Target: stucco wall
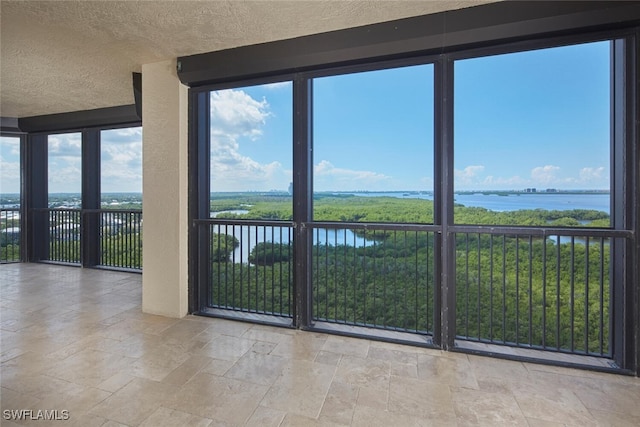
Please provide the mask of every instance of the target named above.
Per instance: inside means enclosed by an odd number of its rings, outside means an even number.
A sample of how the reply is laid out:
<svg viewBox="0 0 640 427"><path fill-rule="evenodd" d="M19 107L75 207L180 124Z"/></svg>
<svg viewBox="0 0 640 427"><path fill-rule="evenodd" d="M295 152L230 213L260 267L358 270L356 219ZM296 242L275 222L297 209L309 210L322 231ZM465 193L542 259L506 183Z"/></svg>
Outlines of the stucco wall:
<svg viewBox="0 0 640 427"><path fill-rule="evenodd" d="M188 220L187 185L188 176L187 147L187 94L187 88L180 83L177 77L175 60L142 65L143 123L143 295L142 306L144 312L179 318L188 313L188 268L187 245Z"/></svg>

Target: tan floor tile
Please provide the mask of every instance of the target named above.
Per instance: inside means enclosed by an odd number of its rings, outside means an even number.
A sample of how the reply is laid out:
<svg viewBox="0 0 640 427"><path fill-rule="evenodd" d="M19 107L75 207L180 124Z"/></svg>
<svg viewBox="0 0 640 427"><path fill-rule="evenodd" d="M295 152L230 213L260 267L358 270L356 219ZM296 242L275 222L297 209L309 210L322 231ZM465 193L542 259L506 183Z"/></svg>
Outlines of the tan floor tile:
<svg viewBox="0 0 640 427"><path fill-rule="evenodd" d="M219 359L213 359L210 363L201 370L201 372L213 375L219 376L223 376L235 363L235 361L231 361Z"/></svg>
<svg viewBox="0 0 640 427"><path fill-rule="evenodd" d="M276 343L266 342L260 341L256 341L254 345L252 346L250 351L254 353L257 353L267 355L271 353L277 345Z"/></svg>
<svg viewBox="0 0 640 427"><path fill-rule="evenodd" d="M322 348L323 351L328 351L345 355L353 356L362 358L366 358L369 351L370 344L369 340L356 338L336 336L328 336L325 343Z"/></svg>
<svg viewBox="0 0 640 427"><path fill-rule="evenodd" d="M116 421L111 420L107 420L104 424L101 425L101 427L129 427L128 425L116 422Z"/></svg>
<svg viewBox="0 0 640 427"><path fill-rule="evenodd" d="M330 387L320 413L319 419L325 420L339 424L350 425L352 420L358 397L358 387L353 385L334 381Z"/></svg>
<svg viewBox="0 0 640 427"><path fill-rule="evenodd" d="M42 374L37 375L21 377L19 383L10 386L16 391L36 397L40 399L43 399L52 394L74 394L84 389L84 387L80 385Z"/></svg>
<svg viewBox="0 0 640 427"><path fill-rule="evenodd" d="M312 333L298 332L295 334L291 335L279 342L272 352L271 354L285 357L291 359L313 361L326 342L327 337L323 335Z"/></svg>
<svg viewBox="0 0 640 427"><path fill-rule="evenodd" d="M192 339L204 331L211 328L210 322L204 322L199 319L189 316L165 329L160 335L161 336L166 339L173 338L184 340Z"/></svg>
<svg viewBox="0 0 640 427"><path fill-rule="evenodd" d="M248 339L254 339L249 336L244 337L243 335L249 331L252 327L251 323L235 321L223 319L212 319L212 321L207 323L207 331L212 332L223 335L235 337L242 337Z"/></svg>
<svg viewBox="0 0 640 427"><path fill-rule="evenodd" d="M289 413L285 417L279 427L345 427L341 424L336 424L328 420L321 420L304 416Z"/></svg>
<svg viewBox="0 0 640 427"><path fill-rule="evenodd" d="M200 373L184 386L171 398L163 406L174 409L180 410L203 417L221 421L233 425L242 425L250 418L267 391L268 387L229 378L220 377L204 373Z"/></svg>
<svg viewBox="0 0 640 427"><path fill-rule="evenodd" d="M71 382L87 386L97 386L117 373L126 369L132 365L137 359L119 355L88 349L75 354L53 365L48 373L48 375Z"/></svg>
<svg viewBox="0 0 640 427"><path fill-rule="evenodd" d="M232 378L261 385L270 386L280 377L289 359L278 356L267 355L249 352L239 359L224 375L225 377Z"/></svg>
<svg viewBox="0 0 640 427"><path fill-rule="evenodd" d="M457 427L455 416L448 419L431 419L419 416L415 416L401 413L390 412L382 409L368 408L364 408L357 406L354 412L353 420L351 425L354 427L387 427L391 426L414 427L441 426L448 427Z"/></svg>
<svg viewBox="0 0 640 427"><path fill-rule="evenodd" d="M386 390L361 386L358 391L357 406L386 410L388 409L389 389Z"/></svg>
<svg viewBox="0 0 640 427"><path fill-rule="evenodd" d="M154 412L144 421L140 425L140 427L174 427L178 426L201 427L208 427L212 422L212 420L200 417L187 413L163 407L160 407Z"/></svg>
<svg viewBox="0 0 640 427"><path fill-rule="evenodd" d="M445 357L425 355L419 355L417 369L419 378L423 380L478 390L479 386L470 363L465 359L461 359Z"/></svg>
<svg viewBox="0 0 640 427"><path fill-rule="evenodd" d="M368 358L403 364L415 365L417 362L418 353L400 350L396 348L381 347L376 343L371 343L368 352Z"/></svg>
<svg viewBox="0 0 640 427"><path fill-rule="evenodd" d="M452 397L448 386L443 384L407 378L402 378L393 376L390 381L388 408L391 413L398 414L404 414L433 420L444 421L448 419L455 420L455 415L453 407Z"/></svg>
<svg viewBox="0 0 640 427"><path fill-rule="evenodd" d="M176 388L172 386L140 378L136 378L121 389L114 393L108 398L90 410L91 414L103 417L123 424L136 425L141 423L155 411L167 400L173 397L176 392Z"/></svg>
<svg viewBox="0 0 640 427"><path fill-rule="evenodd" d="M542 420L538 418L532 418L528 417L526 419L528 423L529 427L565 427L565 424L546 420Z"/></svg>
<svg viewBox="0 0 640 427"><path fill-rule="evenodd" d="M640 417L640 379L638 386L620 385L621 384L613 385L607 382L590 381L593 385L589 388L580 387L572 388L573 391L584 405L591 410L613 412L632 415Z"/></svg>
<svg viewBox="0 0 640 427"><path fill-rule="evenodd" d="M211 358L197 355L193 355L183 363L168 374L162 381L164 383L171 384L175 386L181 386L185 384L202 369L210 364L212 360Z"/></svg>
<svg viewBox="0 0 640 427"><path fill-rule="evenodd" d="M337 366L342 356L342 354L325 351L319 351L315 358L315 362L321 363L333 366Z"/></svg>
<svg viewBox="0 0 640 427"><path fill-rule="evenodd" d="M635 427L640 426L640 416L629 413L619 413L606 411L592 410L590 412L596 420L599 426L606 427Z"/></svg>
<svg viewBox="0 0 640 427"><path fill-rule="evenodd" d="M320 412L335 372L336 368L331 366L318 363L292 359L285 368L282 374L268 391L261 404L271 408L313 418L317 418Z"/></svg>
<svg viewBox="0 0 640 427"><path fill-rule="evenodd" d="M595 426L596 422L587 409L574 393L566 389L555 387L549 384L544 385L528 383L520 383L513 386L512 391L524 415L531 418L538 418L543 420L554 421L562 420L566 425L585 426Z"/></svg>
<svg viewBox="0 0 640 427"><path fill-rule="evenodd" d="M51 393L46 397L41 400L38 404L34 405L34 409L45 410L67 410L71 418L78 417L84 415L97 405L113 395L109 392L90 387L83 387L82 389L72 393L68 392L60 393Z"/></svg>
<svg viewBox="0 0 640 427"><path fill-rule="evenodd" d="M98 385L97 386L99 389L111 392L115 392L117 391L126 385L135 378L137 378L125 372L118 372Z"/></svg>
<svg viewBox="0 0 640 427"><path fill-rule="evenodd" d="M213 340L202 349L199 353L206 356L216 359L228 360L235 362L252 348L256 341L240 338L222 335L213 339Z"/></svg>
<svg viewBox="0 0 640 427"><path fill-rule="evenodd" d="M379 388L383 390L387 390L389 386L390 372L390 366L388 362L374 359L366 359L350 356L343 356L338 365L335 376L336 381L361 386L366 386L370 388Z"/></svg>
<svg viewBox="0 0 640 427"><path fill-rule="evenodd" d="M254 325L243 333L241 337L244 338L259 341L267 342L277 344L286 339L292 335L293 330L282 328L267 327L260 325Z"/></svg>
<svg viewBox="0 0 640 427"><path fill-rule="evenodd" d="M3 387L0 388L0 407L4 413L5 409L9 411L14 410L27 409L31 408L38 403L42 399L13 390Z"/></svg>
<svg viewBox="0 0 640 427"><path fill-rule="evenodd" d="M258 406L247 422L245 427L276 427L280 426L286 414L285 412L269 408L262 406Z"/></svg>
<svg viewBox="0 0 640 427"><path fill-rule="evenodd" d="M476 379L478 381L489 378L507 379L511 381L527 381L530 377L529 372L525 367L523 363L509 360L480 356L474 356L469 356L469 361Z"/></svg>
<svg viewBox="0 0 640 427"><path fill-rule="evenodd" d="M454 408L459 425L478 426L476 425L489 426L518 426L527 427L528 423L519 407L517 402L513 396L468 389L459 387L452 389L452 395Z"/></svg>
<svg viewBox="0 0 640 427"><path fill-rule="evenodd" d="M281 328L193 316L177 320L141 313L141 275L47 265L25 264L0 267L0 322L7 327L0 330L1 409L69 409L71 418L64 426L91 427L190 425L214 427L242 425L263 426L368 426L527 425L531 427L574 426L640 426L640 378L528 363ZM64 425L38 421L3 421L2 425Z"/></svg>

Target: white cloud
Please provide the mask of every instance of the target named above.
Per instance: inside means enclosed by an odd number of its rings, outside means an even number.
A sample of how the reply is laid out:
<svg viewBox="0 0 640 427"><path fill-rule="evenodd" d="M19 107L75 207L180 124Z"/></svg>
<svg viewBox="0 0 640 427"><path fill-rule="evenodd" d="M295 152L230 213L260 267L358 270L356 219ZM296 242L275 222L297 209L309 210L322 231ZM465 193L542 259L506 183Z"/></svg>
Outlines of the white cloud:
<svg viewBox="0 0 640 427"><path fill-rule="evenodd" d="M557 166L551 165L542 166L536 167L531 170L531 177L534 183L539 184L545 184L545 185L557 183L558 180L557 175L561 168Z"/></svg>
<svg viewBox="0 0 640 427"><path fill-rule="evenodd" d="M20 193L20 165L18 161L11 161L0 156L0 193Z"/></svg>
<svg viewBox="0 0 640 427"><path fill-rule="evenodd" d="M485 188L499 189L506 188L511 189L515 189L521 186L526 184L527 182L519 176L505 177L495 177L490 175L486 177L482 182Z"/></svg>
<svg viewBox="0 0 640 427"><path fill-rule="evenodd" d="M456 187L463 188L469 187L479 183L478 176L484 171L485 167L482 165L470 165L461 170L457 169L456 168L454 172Z"/></svg>
<svg viewBox="0 0 640 427"><path fill-rule="evenodd" d="M292 82L286 81L284 82L279 82L263 85L262 87L267 88L265 89L275 90L287 87L290 87L292 84Z"/></svg>
<svg viewBox="0 0 640 427"><path fill-rule="evenodd" d="M596 168L586 167L582 168L579 173L579 177L580 181L585 183L596 182L600 182L604 180L608 181L608 177L605 173L605 168L601 166Z"/></svg>
<svg viewBox="0 0 640 427"><path fill-rule="evenodd" d="M260 101L256 100L242 90L224 90L211 93L211 191L238 191L279 189L286 190L291 179L291 173L286 173L279 162L261 163L240 152L240 138L246 138L258 142L263 133L263 128L268 118L272 116L268 102L264 99Z"/></svg>
<svg viewBox="0 0 640 427"><path fill-rule="evenodd" d="M388 176L377 172L337 168L327 160L323 160L314 166L314 185L319 191L336 190L359 190L373 188L392 179Z"/></svg>
<svg viewBox="0 0 640 427"><path fill-rule="evenodd" d="M268 102L264 99L261 102L254 99L243 90L227 90L215 91L211 93L211 125L212 135L223 135L235 139L241 136L249 137L254 140L262 134L262 126L270 115Z"/></svg>

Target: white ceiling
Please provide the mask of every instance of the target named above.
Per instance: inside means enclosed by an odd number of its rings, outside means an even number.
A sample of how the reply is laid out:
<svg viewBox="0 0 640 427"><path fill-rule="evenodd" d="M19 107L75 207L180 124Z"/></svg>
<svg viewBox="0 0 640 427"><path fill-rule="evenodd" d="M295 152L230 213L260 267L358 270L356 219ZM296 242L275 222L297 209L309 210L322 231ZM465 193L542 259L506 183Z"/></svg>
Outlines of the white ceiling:
<svg viewBox="0 0 640 427"><path fill-rule="evenodd" d="M130 104L134 102L130 73L142 71L140 65L182 56L283 39L414 16L473 6L495 0L397 0L393 1L375 0L242 1L238 0L175 1L0 1L1 26L0 31L0 115L4 117L25 117Z"/></svg>

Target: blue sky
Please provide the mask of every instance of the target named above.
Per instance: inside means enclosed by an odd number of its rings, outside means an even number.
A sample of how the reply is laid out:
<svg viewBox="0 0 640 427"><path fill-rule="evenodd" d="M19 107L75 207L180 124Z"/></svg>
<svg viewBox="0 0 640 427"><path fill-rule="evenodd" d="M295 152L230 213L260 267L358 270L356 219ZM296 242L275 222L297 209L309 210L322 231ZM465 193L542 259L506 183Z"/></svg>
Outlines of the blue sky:
<svg viewBox="0 0 640 427"><path fill-rule="evenodd" d="M455 122L454 162L456 190L519 190L530 187L568 189L609 189L609 42L599 42L573 46L455 61ZM433 191L433 65L427 65L319 78L314 81L314 190L319 191ZM292 179L292 83L273 84L211 92L211 191L286 191ZM103 132L102 192L141 191L141 128ZM78 133L50 136L50 192L78 192L80 187L79 158L80 150ZM2 138L0 146L0 192L15 192L19 190L18 148L13 139Z"/></svg>
<svg viewBox="0 0 640 427"><path fill-rule="evenodd" d="M101 189L103 193L114 192L142 192L142 131L140 127L101 131ZM48 139L48 159L49 165L48 184L50 193L81 193L81 133L66 133L50 135ZM0 193L18 193L20 188L19 161L19 138L3 137L0 140Z"/></svg>
<svg viewBox="0 0 640 427"><path fill-rule="evenodd" d="M521 190L528 187L567 189L609 189L609 42L573 46L455 61L455 190ZM314 80L314 190L319 191L372 191L433 190L433 65L423 65L403 68L320 78ZM291 180L291 104L292 90L290 82L272 85L212 92L212 191L285 190Z"/></svg>

